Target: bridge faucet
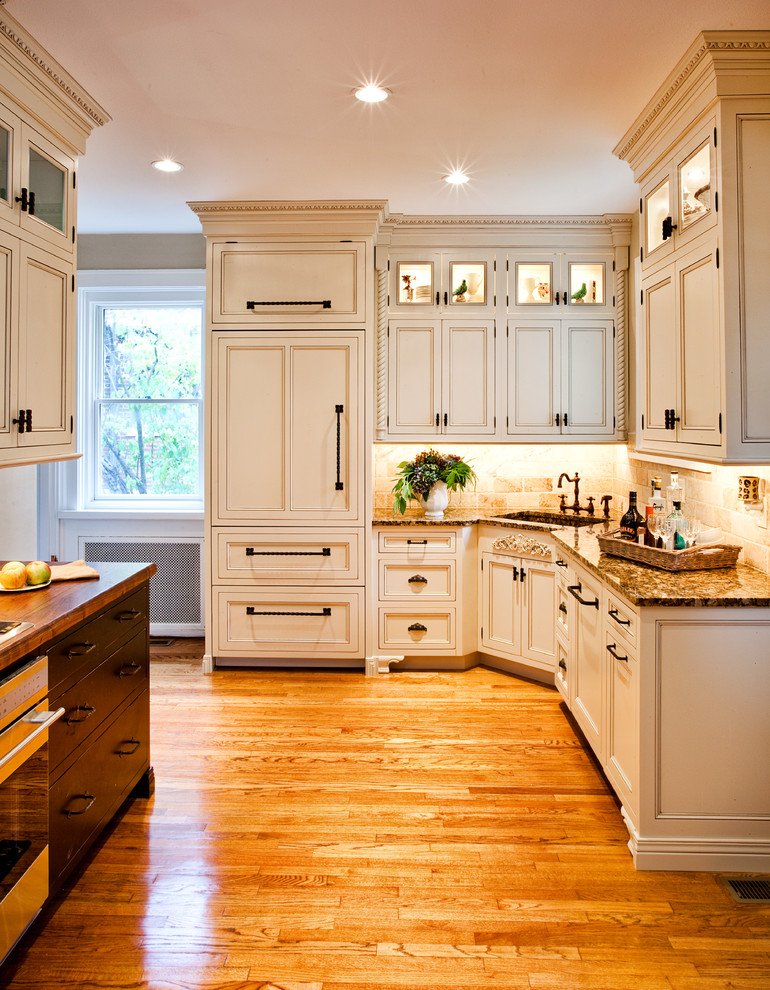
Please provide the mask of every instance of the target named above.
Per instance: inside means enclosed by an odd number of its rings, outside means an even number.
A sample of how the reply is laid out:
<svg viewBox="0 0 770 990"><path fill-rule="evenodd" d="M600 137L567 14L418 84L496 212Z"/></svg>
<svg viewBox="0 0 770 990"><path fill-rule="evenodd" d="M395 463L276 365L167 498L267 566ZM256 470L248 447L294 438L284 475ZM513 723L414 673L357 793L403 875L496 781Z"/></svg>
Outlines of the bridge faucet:
<svg viewBox="0 0 770 990"><path fill-rule="evenodd" d="M574 478L570 478L566 472L562 472L559 477L557 484L558 489L562 487L562 482L565 478L569 483L574 483L575 488L573 505L567 506L564 505L564 498L559 509L564 512L568 509L578 514L582 511L590 511L580 505L579 496L579 475L576 471Z"/></svg>

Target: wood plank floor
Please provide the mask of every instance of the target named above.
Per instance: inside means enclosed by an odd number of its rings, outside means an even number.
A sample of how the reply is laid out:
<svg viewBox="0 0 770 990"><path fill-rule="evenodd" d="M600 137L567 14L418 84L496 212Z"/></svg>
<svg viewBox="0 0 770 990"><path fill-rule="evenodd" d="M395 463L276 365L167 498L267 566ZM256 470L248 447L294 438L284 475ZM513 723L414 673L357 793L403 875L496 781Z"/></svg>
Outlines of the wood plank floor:
<svg viewBox="0 0 770 990"><path fill-rule="evenodd" d="M570 726L554 690L482 669L461 673L403 673L367 679L361 673L233 670L200 675L201 642L180 641L155 655L152 670L152 755L157 787L154 799L131 804L76 878L41 916L34 930L0 972L0 986L9 990L260 988L275 990L462 990L479 987L538 990L749 990L770 987L770 905L736 905L713 874L634 872L618 807L602 775Z"/></svg>

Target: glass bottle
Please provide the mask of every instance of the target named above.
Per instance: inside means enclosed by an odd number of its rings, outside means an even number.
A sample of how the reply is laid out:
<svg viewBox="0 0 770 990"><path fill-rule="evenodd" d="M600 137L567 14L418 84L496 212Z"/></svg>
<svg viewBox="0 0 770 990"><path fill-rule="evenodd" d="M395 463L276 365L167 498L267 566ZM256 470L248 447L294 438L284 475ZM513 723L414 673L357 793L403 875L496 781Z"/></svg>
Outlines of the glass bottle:
<svg viewBox="0 0 770 990"><path fill-rule="evenodd" d="M657 540L651 529L651 524L654 517L654 506L650 504L646 506L645 513L644 531L639 542L646 546L655 548L657 545Z"/></svg>
<svg viewBox="0 0 770 990"><path fill-rule="evenodd" d="M667 489L667 504L673 508L674 503L678 501L681 507L684 502L684 490L679 480L679 476L678 472L672 471L670 477L670 484Z"/></svg>
<svg viewBox="0 0 770 990"><path fill-rule="evenodd" d="M667 519L674 521L675 529L673 536L673 550L685 549L686 545L686 541L684 537L683 532L687 525L687 521L681 509L681 503L678 499L673 502L673 509Z"/></svg>
<svg viewBox="0 0 770 990"><path fill-rule="evenodd" d="M629 507L620 519L620 538L635 542L637 542L639 525L644 521L637 507L637 491L629 491Z"/></svg>
<svg viewBox="0 0 770 990"><path fill-rule="evenodd" d="M651 486L651 503L654 513L663 513L665 510L665 501L662 492L662 480L659 476L652 479Z"/></svg>

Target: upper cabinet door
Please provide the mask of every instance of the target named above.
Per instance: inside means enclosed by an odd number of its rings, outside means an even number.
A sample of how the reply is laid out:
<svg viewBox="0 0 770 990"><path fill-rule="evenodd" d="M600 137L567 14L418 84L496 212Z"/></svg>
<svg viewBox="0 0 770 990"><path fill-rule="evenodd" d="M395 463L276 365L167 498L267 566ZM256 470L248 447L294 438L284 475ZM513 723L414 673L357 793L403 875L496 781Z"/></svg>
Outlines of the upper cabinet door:
<svg viewBox="0 0 770 990"><path fill-rule="evenodd" d="M562 432L571 435L587 435L594 436L614 434L614 365L613 325L611 321L569 320L562 324Z"/></svg>
<svg viewBox="0 0 770 990"><path fill-rule="evenodd" d="M561 328L559 320L509 320L507 332L507 431L509 435L551 435L560 433L560 398Z"/></svg>
<svg viewBox="0 0 770 990"><path fill-rule="evenodd" d="M469 249L465 252L393 251L389 257L389 312L414 316L440 314L458 316L462 313L471 317L494 312L496 301L494 280L495 270L494 252Z"/></svg>
<svg viewBox="0 0 770 990"><path fill-rule="evenodd" d="M612 257L572 252L568 253L530 252L518 251L509 255L507 261L507 310L542 316L564 314L578 307L582 313L603 311L610 315L614 306L612 283Z"/></svg>
<svg viewBox="0 0 770 990"><path fill-rule="evenodd" d="M298 243L289 242L272 243L245 241L216 241L211 244L211 323L216 326L237 325L257 325L262 322L303 324L321 322L334 324L364 322L366 318L366 277L365 246L364 242L342 241Z"/></svg>

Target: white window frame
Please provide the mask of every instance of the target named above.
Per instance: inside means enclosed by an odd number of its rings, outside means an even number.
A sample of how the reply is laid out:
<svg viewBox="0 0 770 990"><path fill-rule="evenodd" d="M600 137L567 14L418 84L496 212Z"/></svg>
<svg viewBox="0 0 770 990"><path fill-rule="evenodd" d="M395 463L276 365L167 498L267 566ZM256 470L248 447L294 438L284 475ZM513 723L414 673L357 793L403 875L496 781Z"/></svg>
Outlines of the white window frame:
<svg viewBox="0 0 770 990"><path fill-rule="evenodd" d="M126 512L141 514L178 513L201 513L204 505L204 432L205 270L100 270L79 272L78 277L77 304L78 326L78 403L77 432L78 446L84 455L78 460L76 497L65 500L78 511L107 511L111 514ZM202 305L201 343L201 393L199 403L199 495L169 497L137 495L127 496L97 496L98 462L98 424L96 420L96 371L100 364L100 340L98 318L105 307L140 306L145 305Z"/></svg>

